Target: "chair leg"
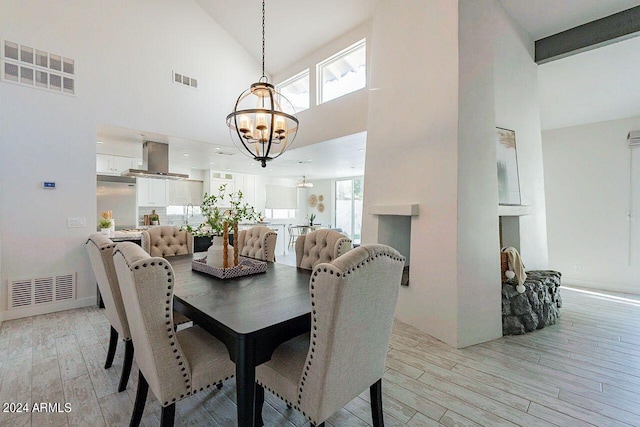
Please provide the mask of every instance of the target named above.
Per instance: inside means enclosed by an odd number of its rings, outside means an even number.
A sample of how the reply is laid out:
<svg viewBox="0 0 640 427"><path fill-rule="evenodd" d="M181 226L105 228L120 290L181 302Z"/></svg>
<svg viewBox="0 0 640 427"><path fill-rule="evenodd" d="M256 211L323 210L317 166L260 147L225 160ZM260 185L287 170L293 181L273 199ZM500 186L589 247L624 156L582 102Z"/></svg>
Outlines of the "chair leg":
<svg viewBox="0 0 640 427"><path fill-rule="evenodd" d="M122 392L126 389L132 365L133 359L134 349L132 340L127 340L129 341L125 341L125 355L122 373L118 389L118 392Z"/></svg>
<svg viewBox="0 0 640 427"><path fill-rule="evenodd" d="M118 332L111 326L110 334L109 349L108 347L107 357L104 368L107 369L111 367L113 362L118 340Z"/></svg>
<svg viewBox="0 0 640 427"><path fill-rule="evenodd" d="M382 405L382 381L380 378L377 382L370 386L370 392L371 408L373 424L373 427L383 427L384 425Z"/></svg>
<svg viewBox="0 0 640 427"><path fill-rule="evenodd" d="M161 426L164 427L173 427L174 425L175 411L175 403L172 403L172 404L162 408L161 417Z"/></svg>
<svg viewBox="0 0 640 427"><path fill-rule="evenodd" d="M264 401L264 388L260 385L256 383L255 386L254 409L254 427L262 427L264 424L262 416L262 412Z"/></svg>
<svg viewBox="0 0 640 427"><path fill-rule="evenodd" d="M138 427L141 421L145 405L148 391L148 384L141 371L139 373L138 386L136 396L132 417L130 423L130 427Z"/></svg>

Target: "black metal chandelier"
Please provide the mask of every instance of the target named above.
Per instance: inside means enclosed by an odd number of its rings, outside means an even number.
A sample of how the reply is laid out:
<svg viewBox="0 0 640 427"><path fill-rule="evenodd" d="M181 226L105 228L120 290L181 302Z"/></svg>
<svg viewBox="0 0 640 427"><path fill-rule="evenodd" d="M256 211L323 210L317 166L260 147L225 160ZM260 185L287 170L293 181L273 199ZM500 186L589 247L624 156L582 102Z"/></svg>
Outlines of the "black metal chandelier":
<svg viewBox="0 0 640 427"><path fill-rule="evenodd" d="M298 120L294 115L284 112L282 107L283 103L288 111L294 112L293 106L286 97L277 92L272 84L268 83L268 79L265 74L265 0L262 4L262 75L258 82L254 83L238 97L233 110L226 118L227 126L229 127L232 140L239 150L254 159L261 162L262 167L266 167L266 162L282 155L292 144L298 130Z"/></svg>

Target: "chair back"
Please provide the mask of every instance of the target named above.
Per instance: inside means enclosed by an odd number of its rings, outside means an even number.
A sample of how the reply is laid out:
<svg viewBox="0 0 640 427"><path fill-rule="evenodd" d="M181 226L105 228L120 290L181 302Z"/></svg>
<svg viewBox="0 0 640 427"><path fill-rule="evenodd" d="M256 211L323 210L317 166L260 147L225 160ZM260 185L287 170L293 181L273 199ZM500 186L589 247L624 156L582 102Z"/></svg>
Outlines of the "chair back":
<svg viewBox="0 0 640 427"><path fill-rule="evenodd" d="M187 254L193 253L194 242L194 238L188 231L172 226L156 226L148 229L142 232L142 238L141 243L142 247L147 253L153 257L163 257Z"/></svg>
<svg viewBox="0 0 640 427"><path fill-rule="evenodd" d="M393 248L379 244L367 244L354 249L330 263L321 263L315 267L310 283L312 310L311 342L299 386L299 405L310 419L325 420L373 384L383 376L395 309L405 258Z"/></svg>
<svg viewBox="0 0 640 427"><path fill-rule="evenodd" d="M277 233L270 228L265 226L256 226L246 230L240 231L238 238L237 250L239 250L239 255L245 256L262 260L273 262L275 261L275 250L277 238Z"/></svg>
<svg viewBox="0 0 640 427"><path fill-rule="evenodd" d="M173 289L175 282L173 268L164 258L152 257L140 247L130 242L117 243L113 256L116 270L136 352L136 362L152 390L163 406L173 403L190 392L191 368L175 335L173 316Z"/></svg>
<svg viewBox="0 0 640 427"><path fill-rule="evenodd" d="M312 270L316 265L325 262L331 262L340 256L352 249L352 240L337 231L326 229L321 229L299 236L295 243L296 261L296 267Z"/></svg>
<svg viewBox="0 0 640 427"><path fill-rule="evenodd" d="M86 247L88 252L90 261L105 308L105 314L111 325L123 339L127 340L131 338L129 327L113 260L113 251L116 245L111 239L100 233L95 233L90 236L86 243Z"/></svg>

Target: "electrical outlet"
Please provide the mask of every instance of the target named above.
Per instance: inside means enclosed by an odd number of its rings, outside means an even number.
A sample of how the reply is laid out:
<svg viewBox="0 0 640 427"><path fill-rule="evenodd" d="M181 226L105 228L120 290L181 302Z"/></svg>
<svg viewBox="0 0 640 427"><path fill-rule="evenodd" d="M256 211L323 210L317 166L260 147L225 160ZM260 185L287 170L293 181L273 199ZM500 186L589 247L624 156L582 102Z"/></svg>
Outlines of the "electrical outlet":
<svg viewBox="0 0 640 427"><path fill-rule="evenodd" d="M86 217L68 217L67 220L67 224L68 228L85 228L86 226Z"/></svg>

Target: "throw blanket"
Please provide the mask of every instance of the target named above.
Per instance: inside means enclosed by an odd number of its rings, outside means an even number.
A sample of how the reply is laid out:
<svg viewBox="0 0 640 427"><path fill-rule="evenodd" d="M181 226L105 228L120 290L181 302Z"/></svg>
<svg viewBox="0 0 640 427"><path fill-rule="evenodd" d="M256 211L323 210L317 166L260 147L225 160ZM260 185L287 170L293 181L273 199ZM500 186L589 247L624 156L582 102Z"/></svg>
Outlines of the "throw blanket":
<svg viewBox="0 0 640 427"><path fill-rule="evenodd" d="M513 271L517 280L519 286L523 286L527 276L525 272L525 267L517 250L513 247L507 247L502 249L502 253L503 252L507 254L508 266L508 270Z"/></svg>

